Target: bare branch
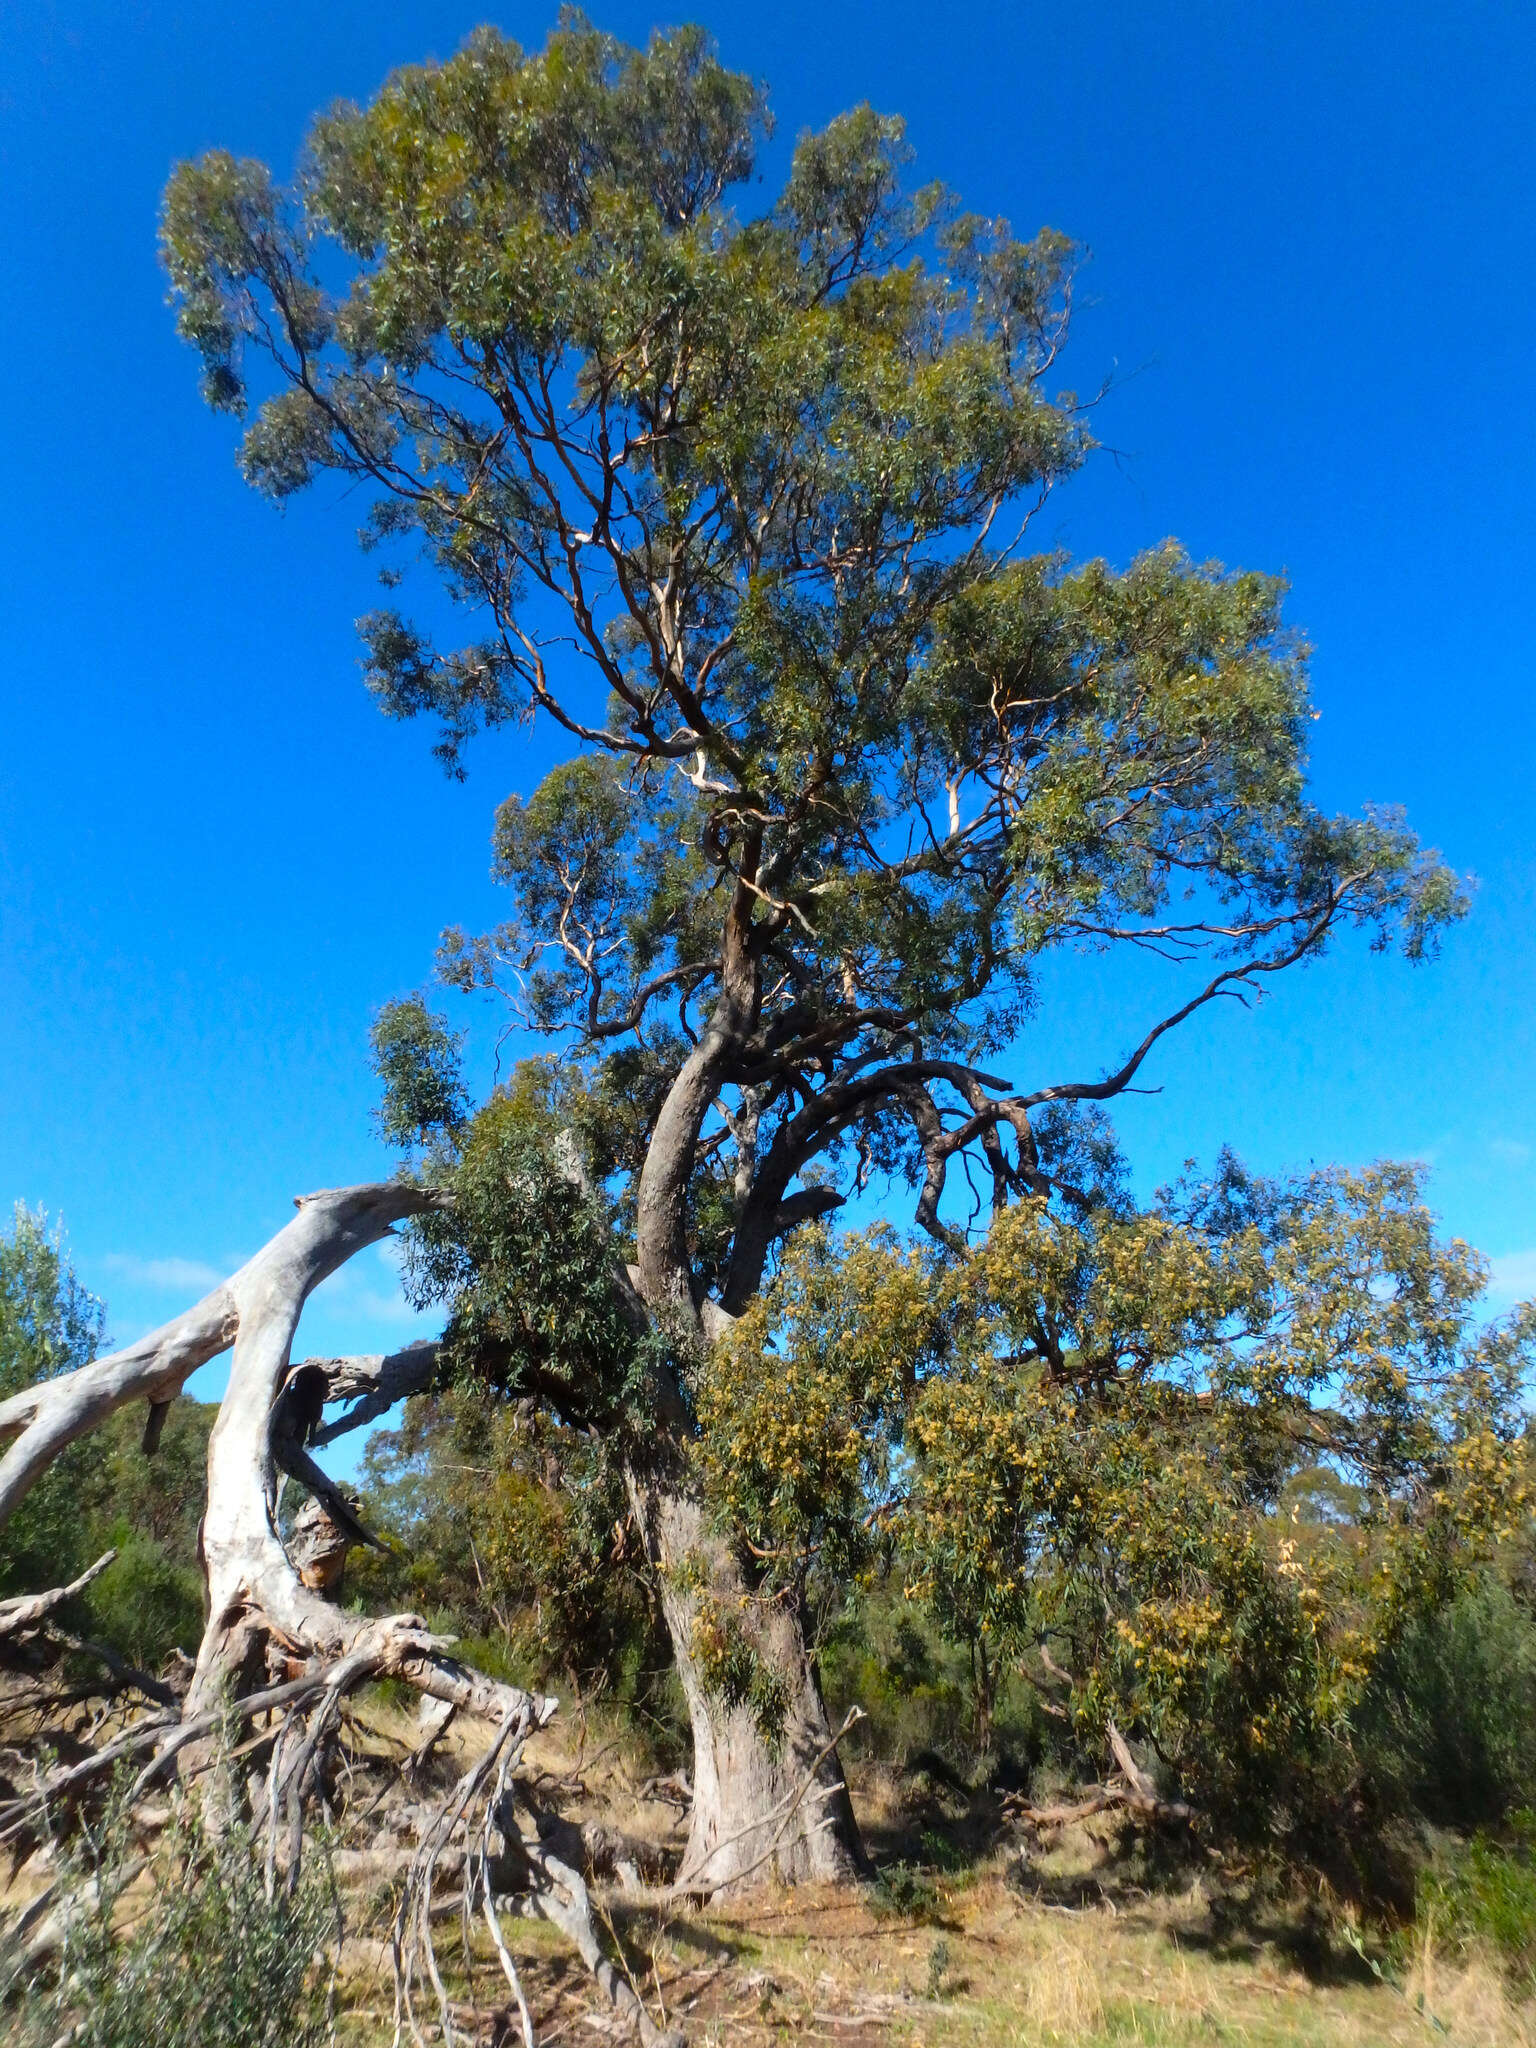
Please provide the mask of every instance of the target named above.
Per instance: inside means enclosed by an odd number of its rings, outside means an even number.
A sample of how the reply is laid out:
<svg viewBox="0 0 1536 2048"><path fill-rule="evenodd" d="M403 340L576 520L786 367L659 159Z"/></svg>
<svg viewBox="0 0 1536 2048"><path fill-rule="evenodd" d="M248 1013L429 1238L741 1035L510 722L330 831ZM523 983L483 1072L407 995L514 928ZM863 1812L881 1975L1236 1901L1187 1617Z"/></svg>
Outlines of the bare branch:
<svg viewBox="0 0 1536 2048"><path fill-rule="evenodd" d="M34 1629L59 1607L89 1586L116 1558L117 1550L113 1548L107 1551L73 1581L61 1587L32 1595L16 1597L0 1602L0 1639Z"/></svg>
<svg viewBox="0 0 1536 2048"><path fill-rule="evenodd" d="M325 1404L346 1401L353 1403L339 1416L310 1430L309 1443L319 1448L383 1416L398 1402L431 1386L441 1353L437 1340L422 1340L390 1355L375 1354L336 1358L308 1358L292 1369L294 1376L311 1369L325 1375Z"/></svg>
<svg viewBox="0 0 1536 2048"><path fill-rule="evenodd" d="M301 1284L298 1301L361 1248L389 1234L395 1221L441 1205L441 1195L403 1182L388 1182L320 1192L298 1200L299 1214L242 1268L188 1311L116 1353L38 1383L0 1403L0 1439L15 1437L0 1464L0 1525L61 1450L126 1404L139 1399L159 1403L177 1396L191 1373L236 1342L243 1322L276 1286Z"/></svg>

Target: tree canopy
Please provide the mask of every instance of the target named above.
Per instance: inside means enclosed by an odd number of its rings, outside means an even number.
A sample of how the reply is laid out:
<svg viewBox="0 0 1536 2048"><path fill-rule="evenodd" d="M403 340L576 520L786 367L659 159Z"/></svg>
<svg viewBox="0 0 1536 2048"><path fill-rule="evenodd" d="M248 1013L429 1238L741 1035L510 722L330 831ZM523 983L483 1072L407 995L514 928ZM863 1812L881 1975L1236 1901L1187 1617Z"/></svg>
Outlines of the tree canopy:
<svg viewBox="0 0 1536 2048"><path fill-rule="evenodd" d="M163 240L183 335L201 351L209 402L244 416L243 472L277 499L335 473L372 490L365 542L414 545L478 624L472 641L441 650L395 608L362 620L368 680L391 715L434 715L450 767L475 731L542 711L571 734L576 755L497 815L495 866L516 907L494 933L447 936L448 979L502 987L594 1091L623 1099L602 1163L630 1176L642 1291L746 1306L782 1236L884 1169L914 1182L919 1221L942 1235L944 1180L958 1153L984 1160L1000 1200L1050 1185L1030 1117L1049 1101L1106 1099L1131 1085L1157 1038L1197 1007L1315 954L1346 923L1419 956L1462 903L1455 881L1391 816L1326 819L1305 798L1306 648L1282 622L1279 579L1195 564L1170 542L1121 571L1026 552L1030 515L1091 449L1087 406L1056 386L1078 251L1052 230L1024 239L931 186L911 189L901 122L861 107L801 139L772 208L738 216L769 121L762 88L723 67L696 28L629 49L570 16L537 54L482 29L450 63L398 72L368 108L340 105L314 123L293 185L218 151L179 169L167 192ZM1010 1083L989 1071L1028 1013L1044 952L1147 946L1190 965L1193 985L1172 1012L1118 1027L1101 1070Z"/></svg>
<svg viewBox="0 0 1536 2048"><path fill-rule="evenodd" d="M1466 1245L1438 1237L1417 1170L1390 1166L1266 1181L1226 1155L1208 1177L1191 1174L1142 1211L1111 1185L1054 1206L1034 1197L1009 1207L974 1252L925 1258L881 1228L835 1247L821 1231L799 1238L774 1282L715 1352L703 1397L704 1455L718 1512L764 1567L765 1587L845 1585L887 1560L952 1638L979 1651L984 1716L987 1666L1019 1669L1090 1750L1115 1723L1145 1741L1177 1786L1223 1823L1262 1837L1287 1803L1292 1825L1313 1824L1351 1774L1354 1717L1403 1630L1444 1604L1495 1545L1528 1523L1524 1407L1536 1330L1531 1308L1489 1325L1477 1318L1487 1268Z"/></svg>

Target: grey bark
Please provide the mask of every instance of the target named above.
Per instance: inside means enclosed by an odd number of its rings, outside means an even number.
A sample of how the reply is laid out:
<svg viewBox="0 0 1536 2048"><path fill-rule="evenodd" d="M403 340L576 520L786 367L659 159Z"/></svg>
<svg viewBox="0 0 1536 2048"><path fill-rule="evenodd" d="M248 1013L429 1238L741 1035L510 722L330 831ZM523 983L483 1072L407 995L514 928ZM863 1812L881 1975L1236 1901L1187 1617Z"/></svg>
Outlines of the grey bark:
<svg viewBox="0 0 1536 2048"><path fill-rule="evenodd" d="M320 1192L297 1201L297 1215L233 1276L184 1314L125 1349L25 1390L0 1405L0 1438L15 1438L0 1465L0 1524L59 1451L124 1405L143 1399L154 1411L175 1398L194 1369L233 1345L230 1381L210 1438L202 1552L210 1613L181 1719L199 1725L229 1686L266 1659L304 1670L356 1659L359 1668L394 1674L428 1695L497 1721L523 1709L542 1721L554 1707L459 1664L417 1615L374 1618L344 1613L304 1584L280 1539L276 1521L280 1463L302 1471L326 1506L336 1513L341 1496L298 1445L285 1411L292 1341L308 1294L358 1251L388 1235L398 1221L437 1205L441 1197L419 1186L395 1180ZM416 1346L389 1359L339 1362L333 1383L341 1396L387 1393L389 1402L430 1374L434 1347Z"/></svg>
<svg viewBox="0 0 1536 2048"><path fill-rule="evenodd" d="M675 1386L644 1459L633 1458L626 1476L631 1499L660 1588L661 1603L690 1715L694 1748L694 1804L679 1883L708 1892L766 1878L848 1880L867 1865L800 1613L792 1605L754 1600L729 1545L710 1526L690 1474L685 1402ZM688 1187L704 1120L757 1018L758 972L751 948L755 853L748 851L724 934L719 997L703 1032L667 1094L648 1147L637 1190L635 1285L646 1306L680 1351L716 1340L732 1319L717 1303L696 1303L690 1287L686 1227ZM783 1693L782 1722L766 1729L746 1704L730 1703L706 1681L696 1635L708 1607L731 1617ZM808 1794L795 1808L795 1788L809 1776Z"/></svg>
<svg viewBox="0 0 1536 2048"><path fill-rule="evenodd" d="M631 1499L659 1579L661 1603L690 1717L693 1740L693 1798L689 1834L674 1889L712 1894L757 1882L851 1881L868 1867L800 1613L792 1605L751 1599L730 1546L715 1532L679 1470L654 1469L629 1474ZM712 1611L730 1618L783 1689L783 1719L765 1730L746 1703L731 1704L706 1680L696 1632Z"/></svg>

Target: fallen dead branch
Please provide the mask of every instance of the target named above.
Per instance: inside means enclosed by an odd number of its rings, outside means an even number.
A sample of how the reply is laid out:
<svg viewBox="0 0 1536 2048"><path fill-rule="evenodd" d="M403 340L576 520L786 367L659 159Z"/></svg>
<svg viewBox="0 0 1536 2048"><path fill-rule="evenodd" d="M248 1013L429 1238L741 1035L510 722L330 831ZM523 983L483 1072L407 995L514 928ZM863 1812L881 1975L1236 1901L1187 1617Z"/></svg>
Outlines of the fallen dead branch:
<svg viewBox="0 0 1536 2048"><path fill-rule="evenodd" d="M1003 1811L1008 1820L1039 1829L1057 1829L1073 1825L1110 1811L1128 1812L1158 1824L1194 1826L1199 1818L1197 1809L1183 1802L1162 1800L1131 1785L1111 1784L1086 1788L1080 1800L1035 1807L1018 1794L1004 1794Z"/></svg>
<svg viewBox="0 0 1536 2048"><path fill-rule="evenodd" d="M395 1922L396 2030L423 2044L419 1991L429 1983L445 2045L458 2037L433 1945L437 1874L463 1875L458 1902L467 1959L475 1916L483 1920L519 2016L525 2048L533 2048L533 2024L498 1916L508 1910L542 1915L569 1937L618 2019L634 2026L646 2048L677 2042L602 1949L585 1880L574 1863L557 1854L514 1780L528 1736L550 1720L558 1703L491 1678L451 1656L452 1642L412 1614L373 1618L343 1611L331 1599L347 1544L374 1540L347 1499L310 1452L431 1381L438 1347L426 1343L389 1356L289 1362L301 1310L313 1288L355 1253L443 1200L429 1189L394 1181L320 1193L300 1200L297 1215L252 1260L185 1314L132 1346L0 1402L0 1522L66 1445L132 1400L146 1402L145 1453L153 1453L168 1406L195 1367L233 1346L229 1384L210 1438L202 1542L209 1620L183 1692L125 1667L110 1650L62 1635L51 1618L113 1561L109 1552L72 1584L0 1604L0 1641L19 1642L43 1633L101 1663L111 1692L135 1684L154 1704L126 1726L96 1727L61 1758L35 1757L30 1783L13 1781L0 1799L0 1843L19 1853L117 1785L141 1837L155 1829L144 1799L168 1779L199 1786L206 1823L217 1833L244 1808L260 1846L267 1895L297 1886L307 1827L361 1768L387 1768L346 1748L345 1700L371 1679L398 1678L437 1705L420 1748L394 1765L402 1782L419 1784L433 1748L454 1714L474 1715L496 1731L485 1751L423 1821ZM48 1954L85 1900L55 1885L8 1932L34 1962ZM291 1549L279 1528L280 1473L304 1487L310 1501ZM344 1413L327 1427L323 1409L340 1404Z"/></svg>
<svg viewBox="0 0 1536 2048"><path fill-rule="evenodd" d="M117 1550L113 1548L107 1551L74 1580L67 1585L36 1594L10 1598L0 1603L0 1639L16 1638L30 1633L41 1626L51 1614L94 1582L116 1560Z"/></svg>
<svg viewBox="0 0 1536 2048"><path fill-rule="evenodd" d="M652 1800L672 1806L682 1812L690 1810L693 1803L693 1789L685 1773L675 1772L664 1776L653 1776L645 1780L636 1791L635 1796L638 1801Z"/></svg>

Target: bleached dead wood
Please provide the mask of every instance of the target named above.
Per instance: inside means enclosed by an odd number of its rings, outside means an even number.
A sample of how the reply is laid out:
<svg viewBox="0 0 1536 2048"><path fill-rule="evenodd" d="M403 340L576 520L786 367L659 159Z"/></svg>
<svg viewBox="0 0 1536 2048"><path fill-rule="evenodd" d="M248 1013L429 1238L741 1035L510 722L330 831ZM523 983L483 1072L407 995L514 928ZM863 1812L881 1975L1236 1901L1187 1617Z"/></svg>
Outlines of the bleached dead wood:
<svg viewBox="0 0 1536 2048"><path fill-rule="evenodd" d="M188 1310L123 1349L70 1372L39 1382L0 1402L0 1443L14 1439L0 1462L0 1524L6 1520L25 1493L63 1448L128 1403L143 1400L154 1412L179 1395L190 1374L237 1343L242 1327L262 1326L271 1340L286 1322L288 1343L308 1293L361 1249L389 1235L397 1222L440 1205L442 1198L428 1188L394 1180L317 1193L297 1200L298 1215L245 1265Z"/></svg>
<svg viewBox="0 0 1536 2048"><path fill-rule="evenodd" d="M113 1548L107 1551L73 1581L66 1585L36 1594L13 1597L0 1603L0 1638L22 1635L42 1625L59 1607L84 1590L116 1559L117 1551Z"/></svg>
<svg viewBox="0 0 1536 2048"><path fill-rule="evenodd" d="M345 1401L351 1404L336 1418L313 1429L308 1441L320 1447L386 1414L397 1402L428 1388L436 1371L441 1348L435 1340L422 1340L395 1353L305 1359L294 1373L315 1372L323 1377L326 1405Z"/></svg>
<svg viewBox="0 0 1536 2048"><path fill-rule="evenodd" d="M282 1545L276 1521L279 1464L294 1468L329 1511L336 1512L340 1494L304 1451L285 1404L300 1376L290 1373L291 1346L303 1308L312 1290L357 1252L389 1235L397 1222L438 1205L441 1198L428 1189L398 1181L323 1191L299 1200L297 1215L242 1268L195 1307L126 1349L26 1390L0 1405L0 1433L16 1437L0 1466L0 1521L62 1449L131 1400L158 1406L175 1397L192 1371L233 1344L230 1382L211 1435L202 1544L210 1614L185 1707L188 1720L201 1716L248 1662L256 1669L265 1653L295 1664L334 1663L360 1653L378 1669L388 1669L435 1696L500 1719L515 1691L455 1663L440 1651L417 1616L379 1621L343 1613L305 1586Z"/></svg>
<svg viewBox="0 0 1536 2048"><path fill-rule="evenodd" d="M321 1781L325 1751L337 1733L343 1696L370 1677L397 1676L431 1699L492 1722L499 1732L436 1817L413 1864L395 1950L406 1979L401 2014L416 2032L409 1984L417 1969L433 1978L445 2031L452 2030L431 1947L431 1874L455 1834L464 1837L466 1911L483 1909L529 2043L533 2029L492 1899L490 1848L493 1831L518 1842L528 1910L541 1912L568 1933L611 2004L651 2043L667 2039L601 1950L583 1878L538 1841L516 1836L510 1778L528 1735L551 1719L557 1703L490 1678L451 1656L451 1643L414 1614L372 1618L342 1611L305 1577L278 1528L281 1474L296 1478L338 1539L374 1541L309 1450L381 1415L397 1401L431 1383L439 1347L425 1342L396 1353L291 1362L302 1307L316 1286L357 1252L442 1200L429 1189L393 1181L322 1192L299 1200L298 1213L255 1257L192 1309L131 1346L0 1403L0 1440L14 1439L0 1465L0 1524L58 1453L127 1403L146 1402L145 1451L152 1451L167 1409L195 1368L233 1346L229 1383L210 1437L201 1541L209 1619L180 1711L147 1715L81 1760L41 1772L33 1786L0 1809L0 1842L21 1840L41 1817L124 1765L137 1768L127 1794L131 1803L172 1772L195 1777L219 1761L219 1740L243 1728L235 1754L265 1754L265 1784L254 1817L266 1832L268 1884L297 1877L306 1807ZM0 1609L0 1634L38 1626L112 1560L108 1556L72 1585ZM326 1427L323 1409L345 1402L344 1413Z"/></svg>
<svg viewBox="0 0 1536 2048"><path fill-rule="evenodd" d="M1113 1783L1086 1788L1081 1800L1036 1807L1017 1794L1005 1794L1002 1807L1007 1818L1038 1829L1064 1828L1108 1812L1125 1812L1160 1825L1194 1826L1200 1818L1197 1810L1184 1802L1165 1800L1143 1793L1130 1785Z"/></svg>

